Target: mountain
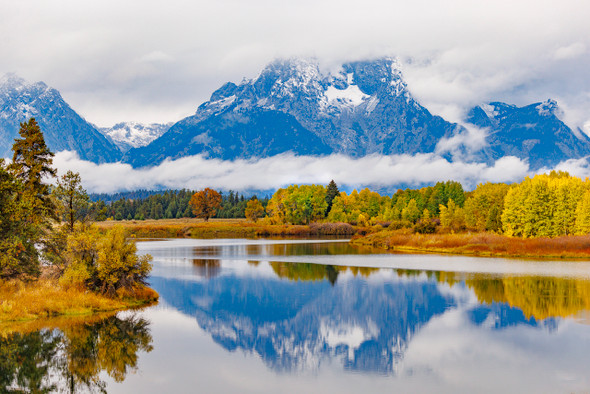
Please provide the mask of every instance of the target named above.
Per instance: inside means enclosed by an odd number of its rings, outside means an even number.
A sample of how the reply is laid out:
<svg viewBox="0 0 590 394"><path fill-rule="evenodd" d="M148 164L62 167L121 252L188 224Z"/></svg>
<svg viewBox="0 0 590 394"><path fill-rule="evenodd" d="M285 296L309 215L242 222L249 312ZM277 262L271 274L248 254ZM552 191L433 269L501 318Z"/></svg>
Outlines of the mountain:
<svg viewBox="0 0 590 394"><path fill-rule="evenodd" d="M117 161L122 157L119 149L93 126L77 114L63 99L58 91L49 87L44 82L29 83L13 74L8 74L0 79L0 157L12 157L11 148L14 140L18 135L20 123L34 117L42 130L48 147L54 152L65 150L76 151L82 159L99 163Z"/></svg>
<svg viewBox="0 0 590 394"><path fill-rule="evenodd" d="M136 122L121 122L109 128L99 128L97 129L119 148L122 152L126 152L132 148L136 148L148 145L154 140L166 132L174 123L161 124L157 123L148 124L144 124Z"/></svg>
<svg viewBox="0 0 590 394"><path fill-rule="evenodd" d="M580 131L576 134L564 123L559 119L560 111L556 102L552 100L520 107L499 102L493 102L486 105L477 106L470 110L467 116L467 122L488 130L487 142L488 146L484 148L487 156L496 159L505 156L514 156L528 160L533 169L556 166L559 162L572 158L579 158L590 155L590 139L587 135Z"/></svg>
<svg viewBox="0 0 590 394"><path fill-rule="evenodd" d="M386 59L347 63L336 72L322 72L315 61L297 59L276 61L267 66L258 77L238 84L227 83L212 94L210 100L198 107L195 115L185 118L171 127L166 133L146 147L130 150L123 159L135 166L155 165L168 158L174 159L188 155L201 154L214 158L231 159L268 156L289 151L299 155L315 155L341 153L352 156L362 156L373 153L383 154L432 152L441 138L450 137L463 128L433 115L413 99L402 77L399 64L396 59Z"/></svg>

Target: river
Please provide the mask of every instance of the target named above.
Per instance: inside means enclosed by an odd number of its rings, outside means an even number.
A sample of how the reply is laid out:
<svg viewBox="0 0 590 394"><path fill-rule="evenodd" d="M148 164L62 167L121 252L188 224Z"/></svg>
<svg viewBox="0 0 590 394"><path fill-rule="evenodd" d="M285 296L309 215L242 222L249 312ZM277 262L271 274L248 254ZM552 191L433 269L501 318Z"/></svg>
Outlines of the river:
<svg viewBox="0 0 590 394"><path fill-rule="evenodd" d="M1 339L0 388L33 387L84 392L103 390L112 393L257 392L343 392L576 392L590 389L590 262L557 262L431 255L383 254L349 245L346 241L310 240L175 240L138 242L138 253L150 253L154 258L150 284L160 295L160 304L138 311L128 311L63 327L17 334ZM9 360L31 360L20 365Z"/></svg>

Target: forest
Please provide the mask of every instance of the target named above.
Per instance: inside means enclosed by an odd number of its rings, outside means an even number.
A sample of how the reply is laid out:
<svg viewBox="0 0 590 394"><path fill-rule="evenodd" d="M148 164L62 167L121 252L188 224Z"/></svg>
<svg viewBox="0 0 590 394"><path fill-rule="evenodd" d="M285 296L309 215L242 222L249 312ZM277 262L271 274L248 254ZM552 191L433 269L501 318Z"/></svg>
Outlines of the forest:
<svg viewBox="0 0 590 394"><path fill-rule="evenodd" d="M189 204L191 197L197 192L185 189L159 192L151 191L144 191L123 193L90 195L91 199L95 201L96 209L101 212L99 220L110 218L116 220L134 220L186 218L194 218L195 215ZM216 211L216 218L244 218L248 200L258 197L250 196L247 200L243 194L230 190L226 193L218 191L222 198L220 206ZM269 197L259 200L264 207L268 203Z"/></svg>
<svg viewBox="0 0 590 394"><path fill-rule="evenodd" d="M249 199L231 191L225 196L221 191L222 200L212 216L220 218L248 218L263 225L308 225L312 223L344 223L365 227L376 226L393 230L400 229L409 229L416 233L429 234L438 233L485 232L525 238L582 235L590 233L590 181L572 176L565 172L553 172L526 178L519 183L481 183L473 191L465 191L462 185L455 181L438 182L434 185L416 189L399 190L391 196L382 195L367 188L349 193L341 192L334 181L327 185L294 185L278 189L270 199L266 198L260 201L254 196ZM106 206L107 215L114 219L172 218L195 217L195 212L189 204L193 191L182 190L167 192L137 200L121 199Z"/></svg>

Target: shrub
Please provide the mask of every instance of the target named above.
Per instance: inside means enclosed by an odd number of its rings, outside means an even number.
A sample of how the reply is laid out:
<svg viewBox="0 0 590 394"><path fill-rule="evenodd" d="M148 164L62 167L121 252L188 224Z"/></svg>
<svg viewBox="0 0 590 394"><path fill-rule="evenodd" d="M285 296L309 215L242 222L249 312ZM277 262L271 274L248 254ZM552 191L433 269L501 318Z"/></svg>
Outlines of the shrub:
<svg viewBox="0 0 590 394"><path fill-rule="evenodd" d="M151 270L150 255L136 256L136 244L127 239L125 230L120 226L115 226L102 235L95 228L89 228L75 232L68 237L65 258L66 268L61 280L63 284L82 286L114 297L120 290L130 290L147 285L147 276Z"/></svg>
<svg viewBox="0 0 590 394"><path fill-rule="evenodd" d="M309 226L309 230L311 234L318 235L351 235L355 234L355 230L353 226L347 223L311 223Z"/></svg>
<svg viewBox="0 0 590 394"><path fill-rule="evenodd" d="M420 219L414 226L413 228L414 232L422 234L432 234L436 232L437 226L437 221L429 219Z"/></svg>
<svg viewBox="0 0 590 394"><path fill-rule="evenodd" d="M393 230L397 230L405 228L411 228L413 227L413 223L407 220L395 220L393 221L392 221L388 228L388 229Z"/></svg>

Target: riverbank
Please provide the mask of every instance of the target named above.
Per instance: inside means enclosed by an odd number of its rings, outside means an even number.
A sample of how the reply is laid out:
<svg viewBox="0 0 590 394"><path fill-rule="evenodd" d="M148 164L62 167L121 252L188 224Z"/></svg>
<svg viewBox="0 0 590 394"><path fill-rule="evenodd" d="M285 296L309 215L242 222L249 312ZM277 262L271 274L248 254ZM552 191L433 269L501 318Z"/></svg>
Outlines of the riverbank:
<svg viewBox="0 0 590 394"><path fill-rule="evenodd" d="M88 315L103 312L122 310L147 305L157 301L159 296L154 290L146 287L139 288L132 292L120 293L117 298L111 298L86 290L76 288L60 286L56 280L50 279L39 279L30 282L14 281L0 281L0 323L32 320L57 316L67 316Z"/></svg>
<svg viewBox="0 0 590 394"><path fill-rule="evenodd" d="M386 230L362 236L355 237L350 241L354 245L369 246L390 251L416 253L432 253L466 255L489 257L551 258L562 259L585 259L590 258L590 235L580 236L567 236L552 238L530 238L526 239L510 237L489 233L430 234L417 234L402 230Z"/></svg>
<svg viewBox="0 0 590 394"><path fill-rule="evenodd" d="M374 230L370 227L363 227L355 226L345 223L313 223L309 225L272 225L250 222L244 219L211 219L207 223L201 219L159 219L161 220L129 221L113 221L95 222L96 227L104 231L116 225L121 225L134 238L239 238L278 237L338 236L362 235Z"/></svg>

